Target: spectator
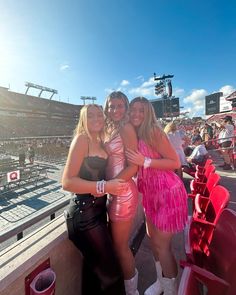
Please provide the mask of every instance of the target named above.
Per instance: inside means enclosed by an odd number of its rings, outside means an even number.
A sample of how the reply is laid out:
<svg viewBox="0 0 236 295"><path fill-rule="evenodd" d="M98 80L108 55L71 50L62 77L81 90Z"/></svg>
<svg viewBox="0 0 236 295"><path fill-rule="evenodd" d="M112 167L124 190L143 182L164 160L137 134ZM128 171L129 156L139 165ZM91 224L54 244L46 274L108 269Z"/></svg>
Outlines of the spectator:
<svg viewBox="0 0 236 295"><path fill-rule="evenodd" d="M230 156L232 151L228 148L232 145L232 142L234 134L234 126L231 115L230 117L229 115L225 116L220 124L216 122L216 125L221 128L221 130L218 137L218 142L221 148L222 148L221 152L224 160L224 164L219 166L221 167L225 170L231 170L231 163Z"/></svg>
<svg viewBox="0 0 236 295"><path fill-rule="evenodd" d="M179 157L181 163L181 167L175 170L177 175L182 179L183 178L182 171L182 166L187 165L187 162L186 157L184 153L183 146L184 141L183 140L181 134L177 128L176 124L173 122L169 122L164 129L165 133L166 133L168 138L173 146Z"/></svg>
<svg viewBox="0 0 236 295"><path fill-rule="evenodd" d="M176 262L172 252L171 245L173 236L184 229L187 218L187 194L182 181L179 178L173 171L180 166L180 160L173 147L165 134L158 125L152 105L149 100L143 97L135 97L130 104L130 121L135 128L139 139L138 151L127 150L128 160L139 165L138 180L138 187L143 196L143 204L146 217L146 225L156 263L157 277L157 281L145 291L145 295L150 294L161 294L163 290L165 294L176 295L176 278L178 270Z"/></svg>
<svg viewBox="0 0 236 295"><path fill-rule="evenodd" d="M19 152L18 151L19 164L21 167L25 166L25 162L26 156L25 150L23 145L20 145Z"/></svg>
<svg viewBox="0 0 236 295"><path fill-rule="evenodd" d="M28 156L30 164L33 164L34 163L35 151L33 147L34 146L29 146L28 151Z"/></svg>
<svg viewBox="0 0 236 295"><path fill-rule="evenodd" d="M198 165L204 165L204 163L206 160L208 153L206 149L204 144L202 144L202 139L200 135L197 135L192 138L192 143L195 147L192 152L190 156L187 159L188 163L192 163Z"/></svg>
<svg viewBox="0 0 236 295"><path fill-rule="evenodd" d="M86 105L81 109L79 122L75 131L75 135L72 141L64 171L62 179L63 188L73 193L68 210L66 212L66 220L68 228L69 237L83 254L84 258L84 267L82 289L82 295L98 294L115 295L125 295L124 283L122 273L113 246L107 225L106 195L105 192L118 195L127 187L124 181L118 179L114 179L109 181L104 181L107 162L107 154L104 149L102 140L103 138L104 118L102 110L100 106L94 104L92 105Z"/></svg>
<svg viewBox="0 0 236 295"><path fill-rule="evenodd" d="M134 128L128 121L129 101L125 94L119 91L115 91L110 93L105 102L104 110L105 118L105 129L106 135L105 142L105 146L108 156L108 162L106 174L107 179L123 178L127 183L127 188L121 196L112 195L108 195L108 210L110 226L114 245L117 255L120 261L123 272L125 283L126 295L138 295L137 285L138 281L138 272L135 268L135 263L133 255L129 246L129 238L138 203L138 192L135 183L132 178L137 172L138 167L134 164L128 161L125 156L125 150L128 148L133 150L137 150L137 137Z"/></svg>

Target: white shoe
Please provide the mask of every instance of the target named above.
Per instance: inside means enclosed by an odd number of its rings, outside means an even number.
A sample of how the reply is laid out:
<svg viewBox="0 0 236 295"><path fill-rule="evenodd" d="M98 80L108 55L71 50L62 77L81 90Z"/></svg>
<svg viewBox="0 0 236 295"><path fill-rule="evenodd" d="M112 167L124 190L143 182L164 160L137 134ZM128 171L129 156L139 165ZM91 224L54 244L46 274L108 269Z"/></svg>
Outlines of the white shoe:
<svg viewBox="0 0 236 295"><path fill-rule="evenodd" d="M163 292L163 288L162 287L159 279L157 279L157 281L152 284L152 285L148 287L144 293L144 295L159 295Z"/></svg>
<svg viewBox="0 0 236 295"><path fill-rule="evenodd" d="M134 277L129 280L124 280L126 295L139 295L139 293L137 289L138 281L138 273L137 269L135 269L135 273Z"/></svg>
<svg viewBox="0 0 236 295"><path fill-rule="evenodd" d="M176 282L176 278L164 278L163 276L162 281L162 283L164 291L164 295L177 295L177 289Z"/></svg>
<svg viewBox="0 0 236 295"><path fill-rule="evenodd" d="M155 264L157 275L157 280L152 285L148 287L144 293L144 295L160 295L163 291L163 289L161 281L162 277L162 269L159 261L158 260Z"/></svg>

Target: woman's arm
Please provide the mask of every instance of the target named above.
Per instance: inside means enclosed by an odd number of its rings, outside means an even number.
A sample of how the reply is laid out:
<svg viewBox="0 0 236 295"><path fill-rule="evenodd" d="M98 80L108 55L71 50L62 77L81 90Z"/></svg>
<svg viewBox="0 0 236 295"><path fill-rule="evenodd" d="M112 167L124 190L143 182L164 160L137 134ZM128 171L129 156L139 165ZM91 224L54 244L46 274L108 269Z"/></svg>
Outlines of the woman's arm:
<svg viewBox="0 0 236 295"><path fill-rule="evenodd" d="M74 138L72 141L63 174L62 179L62 185L63 189L69 191L73 193L79 193L81 194L90 193L94 195L99 196L97 192L97 181L88 181L80 178L79 173L83 160L87 153L88 149L88 138L84 135L74 136ZM126 187L126 184L120 179L110 181L106 182L105 187L105 192L120 195ZM103 195L105 194L100 194Z"/></svg>
<svg viewBox="0 0 236 295"><path fill-rule="evenodd" d="M130 149L128 150L135 151L137 150L137 143L138 145L136 133L133 127L130 123L128 123L120 130L120 134L122 138L124 145L125 150ZM127 167L120 172L116 177L116 178L120 178L126 180L126 181L130 179L137 173L138 167L136 164L131 162L127 159Z"/></svg>
<svg viewBox="0 0 236 295"><path fill-rule="evenodd" d="M160 159L151 159L151 161L147 167L156 168L160 170L172 170L180 168L181 165L179 157L173 147L164 133L161 133L161 138L159 133L154 135L157 140L157 152L163 157ZM146 157L139 152L135 152L130 150L127 151L127 156L129 160L133 163L135 163L140 166L144 165L145 158Z"/></svg>

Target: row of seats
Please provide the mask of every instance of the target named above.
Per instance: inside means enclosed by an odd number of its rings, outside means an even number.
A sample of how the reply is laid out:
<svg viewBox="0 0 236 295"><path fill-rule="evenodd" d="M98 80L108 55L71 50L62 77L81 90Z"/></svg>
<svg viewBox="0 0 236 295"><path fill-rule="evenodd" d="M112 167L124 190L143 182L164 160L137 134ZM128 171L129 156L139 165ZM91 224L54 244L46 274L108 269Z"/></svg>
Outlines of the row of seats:
<svg viewBox="0 0 236 295"><path fill-rule="evenodd" d="M202 294L215 295L233 295L236 291L236 282L235 278L236 268L236 212L227 208L230 196L229 191L219 184L220 176L215 171L215 167L210 159L206 162L204 167L198 167L194 178L191 183L191 192L188 197L192 200L192 215L190 216L184 233L185 237L185 245L186 261L181 261L181 266L184 268L179 287L178 295L198 295Z"/></svg>

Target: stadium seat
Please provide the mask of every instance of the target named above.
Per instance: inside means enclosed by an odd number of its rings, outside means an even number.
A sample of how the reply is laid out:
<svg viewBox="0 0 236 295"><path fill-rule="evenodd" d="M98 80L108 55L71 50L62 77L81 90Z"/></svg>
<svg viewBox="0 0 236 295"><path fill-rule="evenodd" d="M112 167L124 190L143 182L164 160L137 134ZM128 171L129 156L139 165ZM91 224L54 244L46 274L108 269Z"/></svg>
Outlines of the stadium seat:
<svg viewBox="0 0 236 295"><path fill-rule="evenodd" d="M206 182L201 182L196 180L198 179L194 179L190 182L190 186L191 192L189 195L190 198L195 198L193 197L197 194L201 194L203 196L208 197L211 190L219 183L220 179L220 175L214 172L210 174Z"/></svg>
<svg viewBox="0 0 236 295"><path fill-rule="evenodd" d="M216 223L222 210L227 206L229 201L230 195L228 190L222 186L218 185L211 190L209 197L205 197L200 195L201 194L197 194L194 201L194 206L193 217L195 220L198 219L203 219L210 222L215 223Z"/></svg>
<svg viewBox="0 0 236 295"><path fill-rule="evenodd" d="M195 173L195 179L199 180L197 181L206 182L207 180L207 179L211 173L215 172L215 167L214 165L210 165L208 166L207 166L204 172L205 173L201 173L197 171Z"/></svg>
<svg viewBox="0 0 236 295"><path fill-rule="evenodd" d="M204 166L197 165L196 167L196 171L198 171L200 173L204 173L204 172L206 168L207 167L213 163L213 160L209 158L206 160L206 161Z"/></svg>
<svg viewBox="0 0 236 295"><path fill-rule="evenodd" d="M179 294L203 294L204 293L196 293L199 288L198 281L207 286L208 292L204 294L214 294L235 295L236 285L235 275L236 271L236 220L236 212L230 209L226 208L222 212L215 226L215 229L213 233L212 239L208 246L208 254L202 256L201 267L207 271L206 273L194 265L190 265L189 263L182 262L181 264L184 268L183 276L182 276L179 289ZM214 276L208 277L208 276L210 272ZM225 287L225 290L220 289ZM199 278L199 271L201 276ZM192 287L192 293L191 292L191 285ZM210 283L213 282L213 285Z"/></svg>
<svg viewBox="0 0 236 295"><path fill-rule="evenodd" d="M229 283L210 272L204 269L194 265L186 265L184 268L179 286L178 293L178 295L200 295L204 294L211 295L224 295L228 293L226 293L229 289ZM203 292L203 291L206 287L207 289L207 293Z"/></svg>
<svg viewBox="0 0 236 295"><path fill-rule="evenodd" d="M228 190L218 184L217 186L213 188L210 194L209 198L201 196L197 194L194 202L195 204L193 214L193 216L189 216L188 222L186 226L184 231L185 241L185 251L187 258L187 260L195 263L201 266L202 262L203 255L209 255L209 245L211 241L214 229L223 209L226 207L229 201L229 194Z"/></svg>

